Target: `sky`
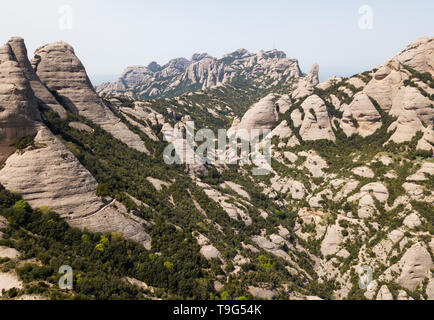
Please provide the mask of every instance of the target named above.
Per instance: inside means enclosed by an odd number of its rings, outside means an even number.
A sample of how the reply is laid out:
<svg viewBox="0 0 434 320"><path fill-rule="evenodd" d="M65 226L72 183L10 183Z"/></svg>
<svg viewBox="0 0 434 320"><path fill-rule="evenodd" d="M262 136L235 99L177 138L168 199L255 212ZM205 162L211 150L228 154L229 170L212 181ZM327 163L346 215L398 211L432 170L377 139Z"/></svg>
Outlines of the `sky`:
<svg viewBox="0 0 434 320"><path fill-rule="evenodd" d="M321 81L333 75L348 76L371 69L397 54L411 42L422 36L434 37L434 0L404 0L305 0L301 1L281 0L67 0L1 0L0 11L0 43L5 43L12 36L24 37L31 58L35 49L47 43L61 40L70 43L85 66L94 84L108 80L115 80L128 65L146 65L153 61L164 64L173 58L182 57L190 58L193 53L204 52L219 58L240 48L252 51L278 49L284 51L289 57L298 59L303 72L307 72L315 62L319 62Z"/></svg>

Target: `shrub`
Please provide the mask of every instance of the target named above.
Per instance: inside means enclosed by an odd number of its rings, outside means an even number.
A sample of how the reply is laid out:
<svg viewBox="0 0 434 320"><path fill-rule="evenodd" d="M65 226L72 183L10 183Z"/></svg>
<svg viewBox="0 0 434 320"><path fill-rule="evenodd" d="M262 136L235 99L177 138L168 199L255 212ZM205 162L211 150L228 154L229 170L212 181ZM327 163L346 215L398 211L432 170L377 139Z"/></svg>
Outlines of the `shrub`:
<svg viewBox="0 0 434 320"><path fill-rule="evenodd" d="M34 144L34 139L31 137L24 137L16 143L14 145L16 149L21 150L22 150L30 146L33 146Z"/></svg>

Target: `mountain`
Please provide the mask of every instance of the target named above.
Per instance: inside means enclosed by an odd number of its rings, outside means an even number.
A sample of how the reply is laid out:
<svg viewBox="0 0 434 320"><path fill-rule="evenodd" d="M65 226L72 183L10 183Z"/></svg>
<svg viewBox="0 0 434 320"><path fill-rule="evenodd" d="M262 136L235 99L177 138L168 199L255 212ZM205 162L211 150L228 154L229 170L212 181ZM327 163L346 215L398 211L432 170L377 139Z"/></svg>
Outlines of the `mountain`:
<svg viewBox="0 0 434 320"><path fill-rule="evenodd" d="M332 78L322 83L318 81L319 67L316 63L308 74L301 74L297 61L277 51L255 54L240 50L219 60L205 55L194 55L191 60L175 59L164 67L157 64L129 69L117 83L94 89L83 66L70 45L60 42L40 47L29 62L23 39L13 38L0 49L0 162L0 228L0 275L6 298L26 297L60 299L203 299L244 298L309 300L313 299L434 300L433 262L434 244L433 214L434 144L434 38L420 38L382 65L348 78ZM246 164L165 164L162 154L170 142L178 152L186 151L186 129L188 121L194 121L197 129L226 129L233 135L250 129L271 130L272 160L268 175L258 176L252 173L254 158ZM64 291L57 287L59 267L68 263L74 271L74 290Z"/></svg>
<svg viewBox="0 0 434 320"><path fill-rule="evenodd" d="M22 144L15 147L26 152L20 151L8 157L13 151L2 153L1 158L8 158L1 170L0 181L3 185L22 194L29 203L37 207L49 206L72 224L96 232L122 231L126 236L139 241L148 241L149 237L135 220L124 217L126 209L119 205L119 210L114 209L112 200L103 203L96 195L97 183L93 177L43 123L41 119L39 108L48 108L66 120L66 110L84 114L102 125L107 130L127 142L135 135L124 126L123 135L118 135L118 131L113 131L112 127L120 127L120 122L102 102L93 90L82 66L73 53L72 48L64 44L57 44L37 50L37 61L32 61L34 70L28 60L23 39L13 38L2 49L1 64L4 98L1 103L4 109L1 113L3 135L1 142L5 149L13 148L14 141ZM58 56L55 67L45 64L47 52ZM55 79L55 83L42 83L40 79ZM65 49L61 54L55 53L58 48ZM56 72L55 78L51 78L49 71ZM143 141L139 150L146 151ZM87 107L77 111L84 102ZM74 101L73 106L64 102ZM107 124L107 117L114 125ZM24 144L22 138L30 140ZM55 97L65 104L62 106ZM85 112L91 108L90 114ZM71 68L71 62L76 65Z"/></svg>
<svg viewBox="0 0 434 320"><path fill-rule="evenodd" d="M201 54L194 54L190 60L183 58L173 59L163 66L153 62L146 67L142 66L129 67L124 71L119 80L114 83L106 83L99 85L96 89L98 93L109 96L122 94L127 96L140 98L171 97L177 96L187 92L209 89L229 83L235 79L249 83L252 88L262 88L266 86L275 86L281 83L302 76L297 59L287 58L285 53L275 50L266 52L262 51L256 54L251 53L244 49L240 49L219 59L212 57L205 53Z"/></svg>

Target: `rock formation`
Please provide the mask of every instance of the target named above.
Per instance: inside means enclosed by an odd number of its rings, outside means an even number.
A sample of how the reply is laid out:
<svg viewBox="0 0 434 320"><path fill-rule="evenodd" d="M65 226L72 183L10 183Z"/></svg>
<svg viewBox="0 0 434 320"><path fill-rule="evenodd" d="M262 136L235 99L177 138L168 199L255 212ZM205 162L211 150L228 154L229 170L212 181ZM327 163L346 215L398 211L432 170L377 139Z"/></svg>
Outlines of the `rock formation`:
<svg viewBox="0 0 434 320"><path fill-rule="evenodd" d="M26 77L29 81L32 89L37 99L39 105L47 107L58 113L60 117L65 118L66 116L66 110L61 106L53 95L49 91L41 82L39 78L36 74L32 67L28 58L27 50L23 39L18 37L14 37L9 40L8 43L11 48L14 55L18 62L20 67L23 71Z"/></svg>
<svg viewBox="0 0 434 320"><path fill-rule="evenodd" d="M40 125L40 117L37 105L36 99L28 81L25 76L22 69L17 61L10 45L6 44L0 48L0 162L3 162L8 156L14 152L13 144L17 142L22 138L29 136L33 138L36 134L37 130Z"/></svg>
<svg viewBox="0 0 434 320"><path fill-rule="evenodd" d="M298 83L296 88L292 94L292 98L296 99L298 98L302 98L309 95L313 93L314 87L319 84L319 66L316 62L312 67L308 76L305 77L300 79Z"/></svg>
<svg viewBox="0 0 434 320"><path fill-rule="evenodd" d="M260 88L266 81L277 82L299 78L301 74L297 60L288 58L283 52L275 50L266 52L262 51L256 54L241 49L226 55L221 59L214 58L205 53L201 54L196 54L189 60L182 58L174 59L164 66L152 63L146 67L140 66L128 67L117 82L103 84L97 87L98 94L115 95L122 94L132 96L149 97L178 95L190 91L209 89L229 82L236 77L251 81Z"/></svg>
<svg viewBox="0 0 434 320"><path fill-rule="evenodd" d="M36 147L23 153L16 153L9 157L4 167L0 172L0 183L10 190L20 193L27 202L35 208L46 206L58 213L73 226L87 229L93 232L120 232L127 238L135 240L150 248L150 238L146 233L137 218L128 218L127 212L122 212L112 206L113 201L104 205L96 195L97 182L91 175L54 135L46 127L41 127L35 137ZM118 208L122 206L118 204Z"/></svg>
<svg viewBox="0 0 434 320"><path fill-rule="evenodd" d="M300 132L301 137L306 141L311 141L324 139L331 140L335 141L335 136L332 129L328 112L325 103L321 98L316 95L312 95L304 101L301 107L303 108L305 116L303 120Z"/></svg>
<svg viewBox="0 0 434 320"><path fill-rule="evenodd" d="M72 47L64 42L59 42L47 45L36 50L32 64L38 76L48 89L57 94L62 101L63 105L72 112L83 116L99 125L105 130L132 148L142 152L149 153L144 144L139 136L129 130L126 125L122 123L102 101L95 92L92 85L82 64L76 56Z"/></svg>
<svg viewBox="0 0 434 320"><path fill-rule="evenodd" d="M345 133L349 136L356 133L364 137L371 135L378 129L381 128L382 124L381 116L375 108L366 93L361 92L361 93L356 94L352 103L348 106L344 107L343 112L344 110L343 117L341 122L341 126Z"/></svg>
<svg viewBox="0 0 434 320"><path fill-rule="evenodd" d="M272 129L276 124L278 120L278 104L276 104L276 95L270 94L251 107L246 113L239 123L235 122L229 132L230 135L235 132L246 139L253 138L252 134L253 134L252 130L258 130L259 135L265 129ZM244 137L244 133L240 131L244 131L247 133L247 137Z"/></svg>

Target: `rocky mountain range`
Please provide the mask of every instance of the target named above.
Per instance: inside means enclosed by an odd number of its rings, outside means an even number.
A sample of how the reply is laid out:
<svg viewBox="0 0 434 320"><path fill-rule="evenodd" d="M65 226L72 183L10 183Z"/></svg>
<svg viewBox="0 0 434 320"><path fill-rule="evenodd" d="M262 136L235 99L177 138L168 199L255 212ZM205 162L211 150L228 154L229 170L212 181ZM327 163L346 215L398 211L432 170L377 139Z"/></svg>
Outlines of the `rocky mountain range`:
<svg viewBox="0 0 434 320"><path fill-rule="evenodd" d="M0 278L5 297L30 296L38 298L120 298L160 299L222 299L227 298L304 299L434 300L433 262L434 244L434 159L434 41L433 37L417 39L394 57L375 68L348 78L334 77L320 84L318 77L321 68L315 63L308 75L302 74L297 61L278 51L251 53L239 50L218 60L205 54L193 56L191 60L176 59L163 66L153 63L146 67L129 67L116 83L102 85L94 89L83 66L70 45L60 42L42 46L29 62L23 38L13 38L0 49ZM184 152L185 135L177 136L173 132L185 132L186 123L193 120L199 128L227 129L232 133L253 129L271 129L272 161L269 176L256 176L251 174L251 165L165 165L162 152L169 142ZM75 289L65 294L55 286L58 266L69 263L76 270ZM57 253L64 261L46 255L47 251ZM32 221L25 223L26 213L32 212ZM47 287L36 285L37 281L46 281ZM58 238L56 231L68 236Z"/></svg>
<svg viewBox="0 0 434 320"><path fill-rule="evenodd" d="M100 84L96 89L98 93L109 96L118 95L123 95L140 98L171 97L193 91L210 89L227 83L236 79L249 82L252 89L256 87L261 88L268 85L274 85L302 76L297 59L287 58L285 53L277 50L256 53L251 53L244 49L240 49L219 59L212 57L205 53L201 54L194 54L190 60L183 58L173 59L162 67L155 62L150 63L147 67L141 66L128 67L122 74L117 82Z"/></svg>

